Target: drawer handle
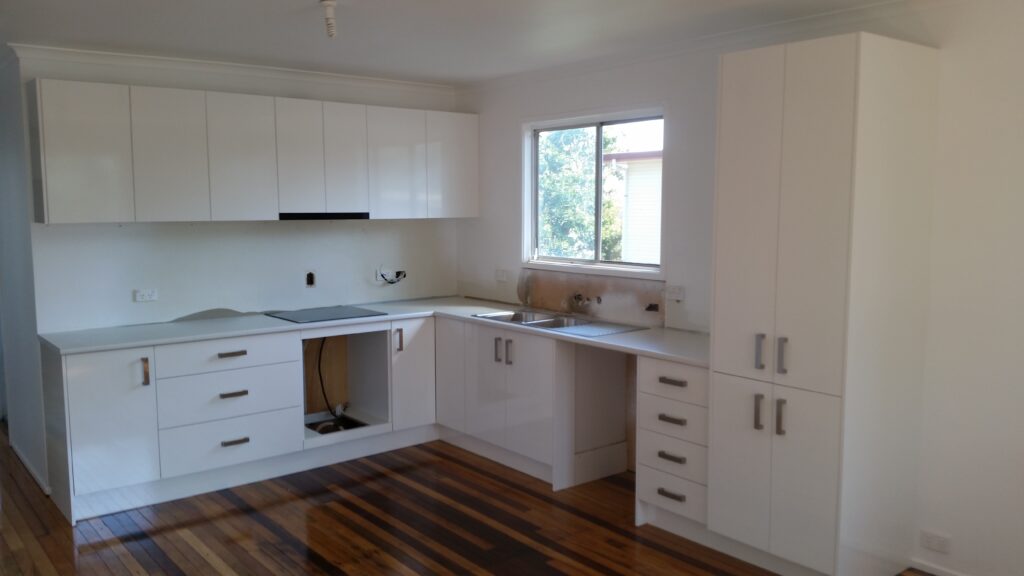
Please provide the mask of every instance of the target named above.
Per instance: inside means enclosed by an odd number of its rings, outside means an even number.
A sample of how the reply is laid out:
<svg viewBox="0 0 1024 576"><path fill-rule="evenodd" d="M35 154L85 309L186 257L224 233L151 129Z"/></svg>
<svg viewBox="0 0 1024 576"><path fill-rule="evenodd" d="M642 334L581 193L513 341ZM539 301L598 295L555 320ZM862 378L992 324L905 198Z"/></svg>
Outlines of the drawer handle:
<svg viewBox="0 0 1024 576"><path fill-rule="evenodd" d="M776 399L776 429L775 431L777 435L782 436L786 434L784 423L784 408L787 403L786 399Z"/></svg>
<svg viewBox="0 0 1024 576"><path fill-rule="evenodd" d="M765 364L763 359L764 345L767 335L763 333L759 333L755 335L755 351L754 368L757 370L765 370Z"/></svg>
<svg viewBox="0 0 1024 576"><path fill-rule="evenodd" d="M250 442L250 437L245 437L232 440L223 441L220 443L222 447L228 447L240 445L245 444Z"/></svg>
<svg viewBox="0 0 1024 576"><path fill-rule="evenodd" d="M657 494L663 497L682 503L686 502L686 496L682 494L675 493L660 487L657 490Z"/></svg>
<svg viewBox="0 0 1024 576"><path fill-rule="evenodd" d="M501 352L500 353L501 348L502 338L498 337L494 337L494 362L498 363L502 363Z"/></svg>
<svg viewBox="0 0 1024 576"><path fill-rule="evenodd" d="M762 405L766 395L758 393L759 394L755 394L754 411L754 430L763 430L764 426L762 420Z"/></svg>
<svg viewBox="0 0 1024 576"><path fill-rule="evenodd" d="M680 426L686 426L688 421L684 418L682 418L671 416L663 413L658 415L658 420L664 422Z"/></svg>
<svg viewBox="0 0 1024 576"><path fill-rule="evenodd" d="M397 328L398 341L397 352L401 352L405 350L404 328Z"/></svg>
<svg viewBox="0 0 1024 576"><path fill-rule="evenodd" d="M512 339L506 339L505 344L505 365L513 365L513 346L514 344Z"/></svg>
<svg viewBox="0 0 1024 576"><path fill-rule="evenodd" d="M248 351L243 349L244 350L240 350L228 352L222 352L217 355L219 359L223 359L230 358L246 356Z"/></svg>
<svg viewBox="0 0 1024 576"><path fill-rule="evenodd" d="M247 396L250 392L247 390L240 390L232 392L224 393L220 393L219 396L222 399L226 399L242 397Z"/></svg>
<svg viewBox="0 0 1024 576"><path fill-rule="evenodd" d="M684 456L678 456L662 450L658 450L657 456L661 459L672 462L678 464L686 464L687 460Z"/></svg>
<svg viewBox="0 0 1024 576"><path fill-rule="evenodd" d="M146 357L141 358L143 370L143 377L142 386L148 386L151 384L150 367L150 358Z"/></svg>
<svg viewBox="0 0 1024 576"><path fill-rule="evenodd" d="M659 383L660 383L672 386L684 388L688 386L688 381L684 380L679 380L663 376L658 379Z"/></svg>
<svg viewBox="0 0 1024 576"><path fill-rule="evenodd" d="M788 374L788 370L786 366L786 347L789 341L788 337L777 337L777 358L776 363L777 373L783 375Z"/></svg>

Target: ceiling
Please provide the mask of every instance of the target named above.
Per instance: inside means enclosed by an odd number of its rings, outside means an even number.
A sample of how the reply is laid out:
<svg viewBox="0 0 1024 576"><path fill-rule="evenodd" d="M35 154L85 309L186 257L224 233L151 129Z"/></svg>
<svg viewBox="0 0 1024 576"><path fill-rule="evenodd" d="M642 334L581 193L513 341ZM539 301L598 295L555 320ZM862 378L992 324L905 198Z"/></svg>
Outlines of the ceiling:
<svg viewBox="0 0 1024 576"><path fill-rule="evenodd" d="M0 37L1 41L215 60L453 84L464 84L582 61L662 49L683 40L880 3L876 0L338 0L338 38L326 38L322 11L317 0L0 0Z"/></svg>

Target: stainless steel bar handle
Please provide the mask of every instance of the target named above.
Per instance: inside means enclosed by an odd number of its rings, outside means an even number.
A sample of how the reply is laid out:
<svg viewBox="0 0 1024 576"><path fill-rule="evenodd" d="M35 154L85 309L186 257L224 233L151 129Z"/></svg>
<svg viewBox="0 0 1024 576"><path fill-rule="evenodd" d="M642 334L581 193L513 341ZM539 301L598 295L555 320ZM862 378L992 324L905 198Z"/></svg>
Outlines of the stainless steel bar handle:
<svg viewBox="0 0 1024 576"><path fill-rule="evenodd" d="M785 350L788 343L788 337L777 337L777 356L776 369L778 374L788 374L788 370L785 365Z"/></svg>
<svg viewBox="0 0 1024 576"><path fill-rule="evenodd" d="M222 359L246 356L247 354L247 350L239 350L235 351L225 352L218 353L218 358Z"/></svg>
<svg viewBox="0 0 1024 576"><path fill-rule="evenodd" d="M220 443L222 447L228 447L240 445L245 444L250 442L250 438L248 436L232 440L223 441Z"/></svg>
<svg viewBox="0 0 1024 576"><path fill-rule="evenodd" d="M150 367L150 358L146 357L141 358L143 370L143 377L142 386L148 386L151 384Z"/></svg>
<svg viewBox="0 0 1024 576"><path fill-rule="evenodd" d="M679 380L663 376L658 378L659 383L677 387L682 387L684 388L688 386L688 381L684 380Z"/></svg>
<svg viewBox="0 0 1024 576"><path fill-rule="evenodd" d="M498 337L494 337L494 361L498 363L502 363L501 352L501 348L502 338Z"/></svg>
<svg viewBox="0 0 1024 576"><path fill-rule="evenodd" d="M759 333L755 335L755 358L754 367L758 370L764 370L765 367L763 355L764 343L767 337L767 335L763 333Z"/></svg>
<svg viewBox="0 0 1024 576"><path fill-rule="evenodd" d="M513 365L513 340L507 339L505 342L505 365Z"/></svg>
<svg viewBox="0 0 1024 576"><path fill-rule="evenodd" d="M399 352L404 351L404 328L397 328L398 340L398 344L397 351Z"/></svg>
<svg viewBox="0 0 1024 576"><path fill-rule="evenodd" d="M686 464L687 460L685 457L672 454L663 450L659 450L657 454L658 458L678 464Z"/></svg>
<svg viewBox="0 0 1024 576"><path fill-rule="evenodd" d="M679 502L686 502L686 496L682 494L675 493L660 487L657 490L657 494L663 497Z"/></svg>
<svg viewBox="0 0 1024 576"><path fill-rule="evenodd" d="M755 394L754 415L754 430L764 430L764 425L762 421L762 416L763 402L765 398L765 394Z"/></svg>
<svg viewBox="0 0 1024 576"><path fill-rule="evenodd" d="M688 421L684 418L682 418L671 416L663 413L658 415L658 420L664 422L680 426L686 426Z"/></svg>
<svg viewBox="0 0 1024 576"><path fill-rule="evenodd" d="M219 394L220 399L228 399L242 397L246 396L250 393L247 389L243 390L240 390L232 392L222 393Z"/></svg>
<svg viewBox="0 0 1024 576"><path fill-rule="evenodd" d="M786 431L784 425L784 408L787 402L785 399L776 399L776 434L782 436L786 434Z"/></svg>

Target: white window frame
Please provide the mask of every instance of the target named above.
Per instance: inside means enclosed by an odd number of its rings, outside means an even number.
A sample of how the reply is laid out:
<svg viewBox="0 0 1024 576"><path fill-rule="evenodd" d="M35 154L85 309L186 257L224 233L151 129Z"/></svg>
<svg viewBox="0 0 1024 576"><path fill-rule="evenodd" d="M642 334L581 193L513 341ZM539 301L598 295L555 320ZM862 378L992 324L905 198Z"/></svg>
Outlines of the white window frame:
<svg viewBox="0 0 1024 576"><path fill-rule="evenodd" d="M614 124L665 118L661 108L648 108L625 112L541 121L524 124L522 133L523 143L523 210L522 214L523 268L565 272L660 280L664 280L664 257L665 253L664 230L662 225L661 252L661 261L658 265L609 262L597 260L577 260L548 257L539 259L536 254L537 228L536 210L538 205L536 142L537 132L605 124ZM595 205L595 225L600 226L600 208ZM664 223L664 168L661 217ZM600 180L600 172L595 176Z"/></svg>

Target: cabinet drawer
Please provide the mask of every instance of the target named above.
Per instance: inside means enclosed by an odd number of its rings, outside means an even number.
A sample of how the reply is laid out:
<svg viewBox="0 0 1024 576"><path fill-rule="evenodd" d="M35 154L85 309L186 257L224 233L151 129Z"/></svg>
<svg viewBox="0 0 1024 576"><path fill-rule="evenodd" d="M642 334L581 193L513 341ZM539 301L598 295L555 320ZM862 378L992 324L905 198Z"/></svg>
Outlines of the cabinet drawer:
<svg viewBox="0 0 1024 576"><path fill-rule="evenodd" d="M298 451L303 448L303 419L301 406L282 410L175 428L160 431L161 476L165 478L203 471Z"/></svg>
<svg viewBox="0 0 1024 576"><path fill-rule="evenodd" d="M303 379L301 362L286 363L162 379L157 384L157 392L159 412L159 425L161 429L235 417L303 405L302 385Z"/></svg>
<svg viewBox="0 0 1024 576"><path fill-rule="evenodd" d="M638 499L674 513L681 515L702 523L706 523L707 504L706 499L706 487L701 485L643 465L637 467L636 492Z"/></svg>
<svg viewBox="0 0 1024 576"><path fill-rule="evenodd" d="M639 357L637 365L637 385L639 391L702 406L708 406L708 392L709 370L677 363L643 357Z"/></svg>
<svg viewBox="0 0 1024 576"><path fill-rule="evenodd" d="M707 408L643 393L639 393L638 397L637 410L637 423L639 428L659 433L707 446Z"/></svg>
<svg viewBox="0 0 1024 576"><path fill-rule="evenodd" d="M301 342L297 332L288 332L235 338L209 340L160 346L156 346L156 375L157 379L293 361L301 361Z"/></svg>
<svg viewBox="0 0 1024 576"><path fill-rule="evenodd" d="M707 448L687 441L640 429L637 436L637 460L641 464L703 485L707 485Z"/></svg>

